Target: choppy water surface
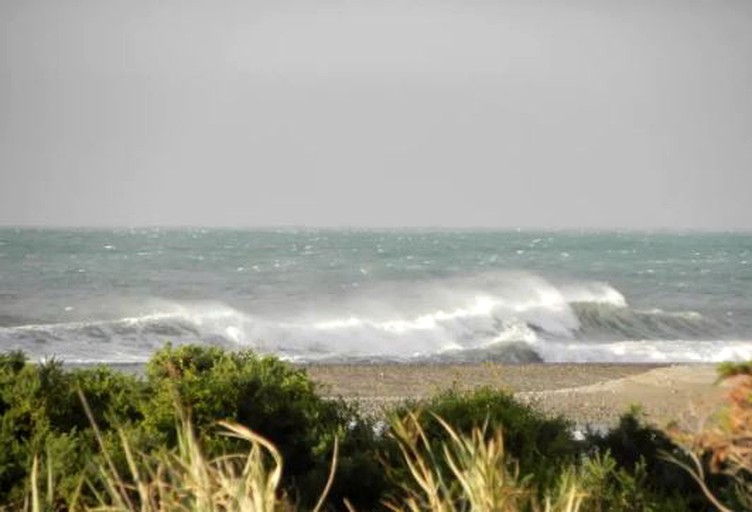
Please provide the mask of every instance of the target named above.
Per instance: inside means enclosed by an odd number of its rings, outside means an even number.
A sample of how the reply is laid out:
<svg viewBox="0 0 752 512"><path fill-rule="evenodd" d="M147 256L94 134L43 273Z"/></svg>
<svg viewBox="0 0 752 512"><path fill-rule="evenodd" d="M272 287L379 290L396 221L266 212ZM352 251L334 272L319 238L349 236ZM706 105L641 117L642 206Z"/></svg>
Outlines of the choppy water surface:
<svg viewBox="0 0 752 512"><path fill-rule="evenodd" d="M230 347L248 347L294 360L321 361L429 360L434 361L614 361L631 362L712 361L752 358L752 235L743 234L597 234L504 232L283 230L271 231L191 230L0 230L0 348L24 350L36 359L54 355L70 362L142 362L165 343L207 343Z"/></svg>

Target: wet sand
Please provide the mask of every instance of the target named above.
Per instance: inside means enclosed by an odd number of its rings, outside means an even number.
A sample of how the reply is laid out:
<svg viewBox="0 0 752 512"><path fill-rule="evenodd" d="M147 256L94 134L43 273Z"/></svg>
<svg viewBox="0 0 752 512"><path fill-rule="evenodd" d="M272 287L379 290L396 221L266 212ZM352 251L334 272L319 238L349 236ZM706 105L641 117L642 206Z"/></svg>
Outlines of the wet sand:
<svg viewBox="0 0 752 512"><path fill-rule="evenodd" d="M646 421L661 427L675 420L688 427L698 426L723 403L724 387L716 385L715 365L570 364L548 364L506 365L485 363L480 364L437 364L313 365L305 367L310 376L321 385L323 395L358 401L367 412L376 413L396 403L409 399L419 400L452 387L463 390L486 386L511 392L521 400L550 414L561 414L577 423L612 425L633 405L641 406Z"/></svg>

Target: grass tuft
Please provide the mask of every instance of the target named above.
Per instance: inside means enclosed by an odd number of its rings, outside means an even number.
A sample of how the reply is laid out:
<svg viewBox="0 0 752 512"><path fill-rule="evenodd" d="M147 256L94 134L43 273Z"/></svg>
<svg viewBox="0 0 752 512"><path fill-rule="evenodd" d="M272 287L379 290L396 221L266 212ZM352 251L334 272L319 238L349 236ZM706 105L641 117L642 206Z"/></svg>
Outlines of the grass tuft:
<svg viewBox="0 0 752 512"><path fill-rule="evenodd" d="M571 475L564 479L556 494L547 496L541 504L537 499L538 491L529 480L520 476L518 463L506 454L501 428L487 436L487 425L473 429L469 435L460 434L441 418L434 416L446 432L449 440L443 443L438 451L431 445L417 414L411 414L394 422L393 433L413 481L404 485L404 498L386 504L394 512L416 512L429 510L437 512L482 511L514 512L521 510L544 510L548 512L578 512L585 496L575 478ZM448 468L448 473L443 472L440 468Z"/></svg>

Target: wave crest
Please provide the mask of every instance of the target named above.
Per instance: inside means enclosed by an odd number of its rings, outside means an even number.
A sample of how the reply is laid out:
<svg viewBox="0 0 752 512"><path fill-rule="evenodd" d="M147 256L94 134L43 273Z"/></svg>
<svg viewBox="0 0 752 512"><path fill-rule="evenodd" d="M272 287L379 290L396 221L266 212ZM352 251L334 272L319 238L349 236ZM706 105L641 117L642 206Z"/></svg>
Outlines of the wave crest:
<svg viewBox="0 0 752 512"><path fill-rule="evenodd" d="M338 317L312 312L274 319L267 316L250 314L220 303L178 304L159 300L148 313L114 320L0 327L0 339L7 348L22 349L35 358L54 354L70 362L142 362L167 341L177 344L200 343L232 347L245 346L293 360L307 361L412 360L467 362L485 360L512 362L553 361L686 361L693 350L704 360L712 360L719 349L732 346L720 340L723 326L694 312L637 311L631 308L620 292L606 283L553 284L535 275L488 275L437 284L410 283L357 303L348 316ZM752 356L752 343L736 342L737 354ZM401 298L411 294L410 308L399 309ZM712 347L703 352L701 340L714 340Z"/></svg>

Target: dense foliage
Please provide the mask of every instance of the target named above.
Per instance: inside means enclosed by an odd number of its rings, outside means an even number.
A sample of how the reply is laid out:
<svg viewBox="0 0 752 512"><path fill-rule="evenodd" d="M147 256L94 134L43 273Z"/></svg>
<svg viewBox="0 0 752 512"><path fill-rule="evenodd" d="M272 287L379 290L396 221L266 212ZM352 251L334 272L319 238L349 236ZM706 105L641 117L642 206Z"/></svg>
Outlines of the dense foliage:
<svg viewBox="0 0 752 512"><path fill-rule="evenodd" d="M419 411L422 428L434 449L448 440L448 433L440 423L439 418L461 434L470 434L474 428L481 428L490 436L501 428L507 453L519 463L520 472L525 475L531 475L536 481L545 486L553 485L564 467L574 464L581 447L572 437L572 425L561 417L549 418L535 410L514 400L510 394L489 388L481 388L470 393L449 390L439 394L422 403L408 403L397 408L391 413L394 420L400 421L415 410Z"/></svg>
<svg viewBox="0 0 752 512"><path fill-rule="evenodd" d="M53 360L38 365L26 364L23 354L11 353L0 357L0 443L4 448L0 453L0 503L21 503L27 488L27 477L34 456L39 454L56 466L51 468L61 503L68 501L81 485L82 475L102 461L92 422L85 413L81 396L85 397L96 425L114 454L121 454L121 432L139 452L155 452L176 447L178 414L188 414L209 456L235 451L242 444L231 438L213 435L219 420L231 421L249 427L278 446L285 462L283 488L303 505L315 500L328 472L335 437L340 439L338 475L330 495L340 501L349 485L360 478L361 487L351 502L366 505L377 502L383 486L383 474L376 458L367 455L379 447L371 423L358 415L353 407L341 402L321 399L305 373L270 357L260 357L250 351L233 353L214 348L187 346L178 348L168 347L156 354L147 366L144 378L103 367L65 371L61 363ZM126 473L126 457L122 455L113 462Z"/></svg>
<svg viewBox="0 0 752 512"><path fill-rule="evenodd" d="M560 489L577 487L562 484L564 478L575 479L583 492L581 511L707 510L705 496L681 467L666 460L666 455L681 457L681 450L665 433L643 426L635 415L625 417L617 429L575 441L570 423L561 418L550 418L514 400L508 393L486 388L467 393L449 391L420 403L404 403L386 414L387 422L375 422L344 401L323 399L305 371L249 351L229 352L213 347L186 346L175 348L168 346L154 355L141 377L102 367L66 371L58 360L29 365L21 352L0 355L0 487L0 502L16 510L28 494L30 474L36 457L41 461L39 474L50 480L47 501L53 509L65 510L69 503L92 504L108 485L98 468L107 467L107 474L132 475L126 450L164 461L165 454L179 449L182 425L190 424L207 459L245 450L243 440L217 435L217 422L224 421L246 427L272 442L284 462L279 491L304 510L313 507L327 481L336 439L338 447L337 465L328 499L331 508L344 508L345 497L356 510L373 510L415 495L415 486L404 457L405 439L396 427L412 417L418 419L424 442L415 444L415 456L427 455L438 478L445 480L448 496L454 496L458 478L436 454L452 443L450 431L469 439L481 432L473 447L503 436L505 460L514 460L513 481L534 493L533 500L541 500Z"/></svg>
<svg viewBox="0 0 752 512"><path fill-rule="evenodd" d="M398 423L418 411L422 430L429 446L427 452L436 453L450 440L445 423L458 433L467 436L479 428L490 440L497 432L502 431L506 453L513 459L520 474L534 482L540 498L557 492L565 475L575 475L587 496L580 509L586 511L706 510L706 501L685 471L666 459L667 454L682 457L682 451L665 433L640 423L638 410L625 413L617 427L603 434L591 433L581 442L574 438L573 425L561 417L549 417L530 407L518 402L509 394L488 388L481 388L471 392L462 393L450 390L421 403L406 404L391 413ZM440 474L451 474L440 458L433 463ZM405 472L404 468L395 463L396 472Z"/></svg>

